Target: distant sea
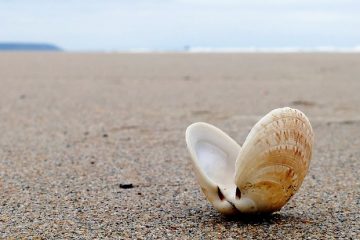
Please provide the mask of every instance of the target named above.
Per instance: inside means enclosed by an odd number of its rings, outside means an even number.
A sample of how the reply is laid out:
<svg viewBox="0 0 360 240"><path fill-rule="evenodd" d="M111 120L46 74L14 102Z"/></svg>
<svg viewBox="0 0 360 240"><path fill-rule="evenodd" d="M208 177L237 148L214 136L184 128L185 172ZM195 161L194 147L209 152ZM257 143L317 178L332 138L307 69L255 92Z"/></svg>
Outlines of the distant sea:
<svg viewBox="0 0 360 240"><path fill-rule="evenodd" d="M238 47L231 48L227 48L197 47L193 47L187 46L183 48L167 49L138 48L127 49L121 50L92 50L90 49L86 51L83 50L78 52L91 52L136 53L165 53L169 52L180 53L311 53L315 52L324 53L360 53L360 45L355 47L341 47L323 46L310 48L296 47L274 47L264 48L254 47L236 48ZM16 42L0 42L0 51L65 51L61 48L53 44L47 43L38 43Z"/></svg>
<svg viewBox="0 0 360 240"><path fill-rule="evenodd" d="M308 53L319 52L328 53L326 52L333 53L331 52L338 53L360 53L360 46L349 48L334 47L328 46L322 47L309 48L295 47L290 47L268 48L259 48L255 47L241 48L220 48L198 47L190 47L185 49L179 50L158 50L142 48L132 49L124 52L140 53L163 52L165 53L168 52L174 52L197 53Z"/></svg>

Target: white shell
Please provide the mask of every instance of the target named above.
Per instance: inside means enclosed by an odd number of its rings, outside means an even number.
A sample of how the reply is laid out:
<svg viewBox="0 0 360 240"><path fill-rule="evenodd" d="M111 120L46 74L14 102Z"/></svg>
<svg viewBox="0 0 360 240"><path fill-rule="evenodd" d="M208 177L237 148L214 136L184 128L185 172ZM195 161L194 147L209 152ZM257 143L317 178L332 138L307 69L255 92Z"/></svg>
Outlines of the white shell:
<svg viewBox="0 0 360 240"><path fill-rule="evenodd" d="M203 192L216 209L225 214L252 213L267 213L280 210L299 188L308 170L312 152L313 138L313 131L308 119L301 111L287 107L273 110L260 120L251 130L244 143L242 148L232 139L218 128L206 123L195 123L189 126L186 131L186 142L194 164L196 176Z"/></svg>

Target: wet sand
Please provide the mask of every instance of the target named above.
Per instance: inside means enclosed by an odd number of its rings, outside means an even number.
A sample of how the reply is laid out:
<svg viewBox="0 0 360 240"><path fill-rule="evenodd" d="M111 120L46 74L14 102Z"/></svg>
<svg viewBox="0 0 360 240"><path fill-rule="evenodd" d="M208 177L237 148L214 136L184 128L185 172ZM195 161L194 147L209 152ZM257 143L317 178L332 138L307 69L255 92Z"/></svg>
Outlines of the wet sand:
<svg viewBox="0 0 360 240"><path fill-rule="evenodd" d="M360 179L359 174L360 150L360 54L103 54L39 53L0 53L0 238L38 237L49 239L69 238L90 239L118 238L123 239L198 239L261 238L268 239L313 238L330 239L335 238L360 239ZM219 214L204 197L195 179L184 139L184 131L191 122L206 121L219 127L241 144L258 119L271 110L284 105L301 109L309 118L315 131L315 146L310 171L300 190L281 211L267 217L249 218L227 218Z"/></svg>

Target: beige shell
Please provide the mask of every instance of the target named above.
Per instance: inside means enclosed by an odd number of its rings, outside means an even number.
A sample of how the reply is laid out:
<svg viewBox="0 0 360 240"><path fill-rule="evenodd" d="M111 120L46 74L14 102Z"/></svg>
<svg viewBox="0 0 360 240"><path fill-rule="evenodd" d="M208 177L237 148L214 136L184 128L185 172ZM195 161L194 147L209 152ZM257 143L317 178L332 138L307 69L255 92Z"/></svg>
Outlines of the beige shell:
<svg viewBox="0 0 360 240"><path fill-rule="evenodd" d="M296 192L301 185L308 170L312 153L313 133L309 120L301 111L287 107L273 110L261 119L251 130L244 143L242 148L233 140L218 128L205 123L195 123L189 126L186 131L186 142L194 164L196 176L203 192L216 209L225 214L252 213L268 213L280 210Z"/></svg>

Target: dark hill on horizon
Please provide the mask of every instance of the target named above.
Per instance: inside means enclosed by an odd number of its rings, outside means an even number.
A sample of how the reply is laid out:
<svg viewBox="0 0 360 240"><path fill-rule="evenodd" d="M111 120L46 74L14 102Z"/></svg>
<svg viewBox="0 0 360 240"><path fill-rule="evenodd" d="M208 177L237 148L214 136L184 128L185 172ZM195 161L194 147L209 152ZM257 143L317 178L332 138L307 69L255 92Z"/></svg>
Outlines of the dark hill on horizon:
<svg viewBox="0 0 360 240"><path fill-rule="evenodd" d="M61 51L63 50L59 47L55 45L46 43L22 43L4 42L0 42L0 51Z"/></svg>

